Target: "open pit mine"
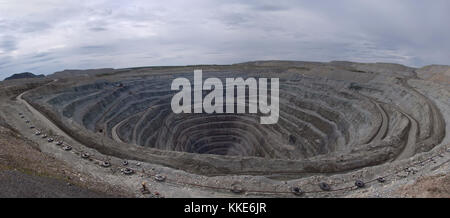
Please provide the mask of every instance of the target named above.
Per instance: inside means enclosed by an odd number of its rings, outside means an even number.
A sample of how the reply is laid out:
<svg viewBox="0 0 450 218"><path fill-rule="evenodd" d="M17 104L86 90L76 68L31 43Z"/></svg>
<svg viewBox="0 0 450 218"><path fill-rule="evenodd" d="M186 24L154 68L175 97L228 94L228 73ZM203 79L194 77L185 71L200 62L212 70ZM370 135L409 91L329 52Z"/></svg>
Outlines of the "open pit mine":
<svg viewBox="0 0 450 218"><path fill-rule="evenodd" d="M368 64L336 61L327 63L287 61L262 61L228 65L212 65L169 67L148 67L117 69L65 70L40 78L3 81L0 86L1 94L0 115L4 123L22 137L36 144L42 152L62 161L77 170L103 183L120 187L138 197L381 197L422 196L413 193L416 187L426 186L427 179L443 181L438 186L448 198L450 163L450 66L432 66L414 68L396 64L378 63ZM219 78L225 84L226 78L279 78L279 116L276 124L260 124L261 113L174 113L170 103L177 91L170 89L173 79L184 77L192 81L196 69L203 69L203 80L210 77ZM205 90L201 93L205 96L210 92ZM246 89L247 100L251 97Z"/></svg>

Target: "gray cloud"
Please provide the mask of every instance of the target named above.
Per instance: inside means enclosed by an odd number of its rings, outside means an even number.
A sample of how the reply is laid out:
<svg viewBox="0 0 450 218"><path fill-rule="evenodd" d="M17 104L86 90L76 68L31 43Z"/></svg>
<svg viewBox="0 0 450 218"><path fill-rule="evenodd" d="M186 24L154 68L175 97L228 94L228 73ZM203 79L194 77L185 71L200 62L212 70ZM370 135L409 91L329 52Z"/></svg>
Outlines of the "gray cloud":
<svg viewBox="0 0 450 218"><path fill-rule="evenodd" d="M450 20L450 2L446 0L425 1L415 0L401 0L397 1L383 0L369 1L347 0L338 1L330 0L313 1L299 0L288 0L275 2L263 0L224 0L208 1L204 0L184 1L180 0L154 1L122 0L115 1L97 0L70 1L50 0L37 0L32 3L19 0L0 1L0 79L17 72L28 71L47 74L67 68L125 67L136 66L198 64L208 63L223 64L256 60L277 59L321 61L344 60L366 62L393 62L414 66L420 66L428 64L447 64L450 56L450 29L446 27L446 21Z"/></svg>
<svg viewBox="0 0 450 218"><path fill-rule="evenodd" d="M17 49L17 43L16 38L12 36L6 35L1 38L0 45L0 51L1 49L4 53L8 53L13 51Z"/></svg>

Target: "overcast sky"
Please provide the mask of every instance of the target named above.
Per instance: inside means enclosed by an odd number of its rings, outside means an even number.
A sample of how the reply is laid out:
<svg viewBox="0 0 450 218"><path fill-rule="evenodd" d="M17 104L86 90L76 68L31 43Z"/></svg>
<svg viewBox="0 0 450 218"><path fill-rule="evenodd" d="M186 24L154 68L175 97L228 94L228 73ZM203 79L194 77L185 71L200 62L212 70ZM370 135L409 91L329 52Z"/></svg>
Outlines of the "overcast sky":
<svg viewBox="0 0 450 218"><path fill-rule="evenodd" d="M295 60L318 61L343 60L363 62L391 62L414 66L433 64L450 64L450 0L373 0L285 1L281 0L275 1L250 0L240 1L227 0L207 1L183 0L145 1L125 0L121 1L87 0L64 1L60 0L0 0L0 79L15 73L27 71L46 74L65 69L76 69L162 65L210 64L228 64L256 60Z"/></svg>

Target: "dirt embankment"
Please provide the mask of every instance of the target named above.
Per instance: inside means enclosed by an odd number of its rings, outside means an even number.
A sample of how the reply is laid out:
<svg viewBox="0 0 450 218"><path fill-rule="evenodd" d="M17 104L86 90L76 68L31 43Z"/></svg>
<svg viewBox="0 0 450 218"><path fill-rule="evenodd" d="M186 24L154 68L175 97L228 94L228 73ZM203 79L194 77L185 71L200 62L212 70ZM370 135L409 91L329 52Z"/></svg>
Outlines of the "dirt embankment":
<svg viewBox="0 0 450 218"><path fill-rule="evenodd" d="M441 174L439 175L431 176L427 177L423 177L419 179L413 184L404 186L405 187L400 188L398 192L399 196L403 197L422 198L448 198L450 195L450 175Z"/></svg>
<svg viewBox="0 0 450 218"><path fill-rule="evenodd" d="M130 197L127 192L118 187L112 187L111 185L103 184L94 181L92 177L76 171L66 164L52 157L41 152L35 144L31 141L27 140L16 131L10 128L0 116L0 197L99 197Z"/></svg>

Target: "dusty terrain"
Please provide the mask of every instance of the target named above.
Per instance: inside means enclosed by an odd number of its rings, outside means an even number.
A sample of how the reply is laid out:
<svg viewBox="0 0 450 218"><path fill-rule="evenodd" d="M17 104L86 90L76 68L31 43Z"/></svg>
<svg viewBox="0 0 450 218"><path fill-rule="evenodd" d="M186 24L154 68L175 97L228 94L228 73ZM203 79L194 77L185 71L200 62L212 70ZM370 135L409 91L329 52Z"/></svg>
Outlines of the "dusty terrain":
<svg viewBox="0 0 450 218"><path fill-rule="evenodd" d="M107 184L102 184L92 179L90 175L75 170L70 166L50 155L48 155L40 151L37 145L33 142L25 139L20 133L12 131L0 120L0 197L126 197L131 195L118 187Z"/></svg>
<svg viewBox="0 0 450 218"><path fill-rule="evenodd" d="M0 156L8 155L4 175L18 176L11 171L17 161L21 169L30 169L40 177L43 172L60 177L62 172L71 174L70 179L79 190L70 190L57 196L81 196L190 197L449 197L450 147L450 92L448 66L430 66L418 69L395 64L365 64L345 62L315 63L309 62L266 61L220 66L152 67L59 72L43 78L1 82L0 87L1 92L0 116L4 120ZM257 116L250 114L174 114L170 109L170 100L174 93L170 88L171 81L178 76L192 79L193 69L203 68L203 77L255 77L280 78L280 121L273 125L260 125ZM32 149L31 153L8 148L13 140L21 140L24 149ZM23 165L30 157L43 157L35 167ZM46 182L26 177L23 181L35 180L38 185Z"/></svg>

